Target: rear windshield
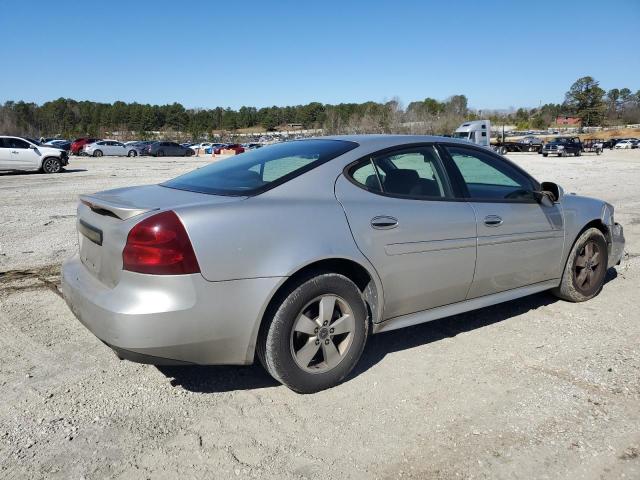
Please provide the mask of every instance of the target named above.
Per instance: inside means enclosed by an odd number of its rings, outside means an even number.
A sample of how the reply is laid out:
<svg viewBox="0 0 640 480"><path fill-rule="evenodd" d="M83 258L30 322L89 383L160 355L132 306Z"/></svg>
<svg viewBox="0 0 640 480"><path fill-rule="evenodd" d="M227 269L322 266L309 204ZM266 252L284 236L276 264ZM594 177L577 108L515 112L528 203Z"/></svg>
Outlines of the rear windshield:
<svg viewBox="0 0 640 480"><path fill-rule="evenodd" d="M317 139L319 140L299 140L272 145L221 160L161 184L167 187L202 193L225 195L253 195L277 186L317 166L349 151L359 145L349 141Z"/></svg>

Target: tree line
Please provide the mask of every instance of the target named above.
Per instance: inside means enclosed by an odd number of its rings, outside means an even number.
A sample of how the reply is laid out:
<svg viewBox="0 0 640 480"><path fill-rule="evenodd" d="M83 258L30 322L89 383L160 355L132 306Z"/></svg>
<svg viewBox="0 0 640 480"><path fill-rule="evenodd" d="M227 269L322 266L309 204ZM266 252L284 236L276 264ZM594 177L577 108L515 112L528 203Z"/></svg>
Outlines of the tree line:
<svg viewBox="0 0 640 480"><path fill-rule="evenodd" d="M454 95L442 101L431 98L412 102L405 107L398 98L383 102L345 103L334 105L314 102L304 105L260 108L244 106L236 110L230 108L188 109L181 104L155 105L122 102L104 103L61 98L38 105L22 101L8 101L0 106L0 133L21 135L74 137L85 135L103 137L108 133L122 132L121 136L131 135L140 138L151 138L157 130L169 135L173 132L196 139L222 131L233 133L241 129L256 127L269 131L288 124L298 124L306 128L322 128L327 133L390 133L443 134L450 133L463 121L489 117L494 123L515 124L522 129L542 129L552 125L558 115L573 115L582 118L584 126L640 122L640 90L633 94L629 88L615 88L605 92L591 76L579 78L569 89L562 104L546 104L538 108L522 108L509 112L469 110L466 95Z"/></svg>

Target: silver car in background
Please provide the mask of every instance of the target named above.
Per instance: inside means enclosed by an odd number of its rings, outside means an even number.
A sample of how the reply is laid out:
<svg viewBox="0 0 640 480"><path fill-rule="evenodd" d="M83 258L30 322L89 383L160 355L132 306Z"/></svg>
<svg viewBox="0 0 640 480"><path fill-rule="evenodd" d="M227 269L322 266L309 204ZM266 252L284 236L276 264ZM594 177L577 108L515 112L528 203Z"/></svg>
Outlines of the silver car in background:
<svg viewBox="0 0 640 480"><path fill-rule="evenodd" d="M63 265L63 293L70 307L82 323L122 358L154 364L252 364L256 355L272 376L297 392L308 393L334 386L347 376L361 356L368 335L425 322L551 289L558 297L575 302L591 299L601 291L607 269L621 262L624 243L622 227L614 221L614 207L600 200L562 193L562 188L550 182L541 184L516 165L485 148L451 138L381 135L333 137L285 142L221 160L159 185L123 188L80 197L78 209L79 253Z"/></svg>

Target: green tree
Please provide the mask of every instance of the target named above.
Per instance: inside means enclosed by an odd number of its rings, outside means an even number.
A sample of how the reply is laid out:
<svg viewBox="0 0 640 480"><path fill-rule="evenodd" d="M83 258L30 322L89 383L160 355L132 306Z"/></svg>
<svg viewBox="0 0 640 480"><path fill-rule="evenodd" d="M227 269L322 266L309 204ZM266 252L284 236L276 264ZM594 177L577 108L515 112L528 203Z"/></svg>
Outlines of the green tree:
<svg viewBox="0 0 640 480"><path fill-rule="evenodd" d="M581 118L583 126L588 126L599 125L603 118L606 108L603 98L605 93L603 89L599 87L599 82L590 76L586 76L579 79L574 83L566 94L564 105L574 114Z"/></svg>

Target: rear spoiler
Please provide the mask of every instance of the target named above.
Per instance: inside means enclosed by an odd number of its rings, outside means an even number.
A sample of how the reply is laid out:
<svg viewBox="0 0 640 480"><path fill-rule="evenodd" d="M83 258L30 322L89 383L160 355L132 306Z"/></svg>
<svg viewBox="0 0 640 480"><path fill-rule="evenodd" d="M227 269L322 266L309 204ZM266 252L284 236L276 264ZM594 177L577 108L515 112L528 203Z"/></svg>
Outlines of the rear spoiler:
<svg viewBox="0 0 640 480"><path fill-rule="evenodd" d="M130 218L150 211L159 210L158 206L154 208L136 207L121 202L111 201L102 196L86 195L80 195L79 198L80 202L87 206L93 211L98 214L117 218L121 220L125 220Z"/></svg>

